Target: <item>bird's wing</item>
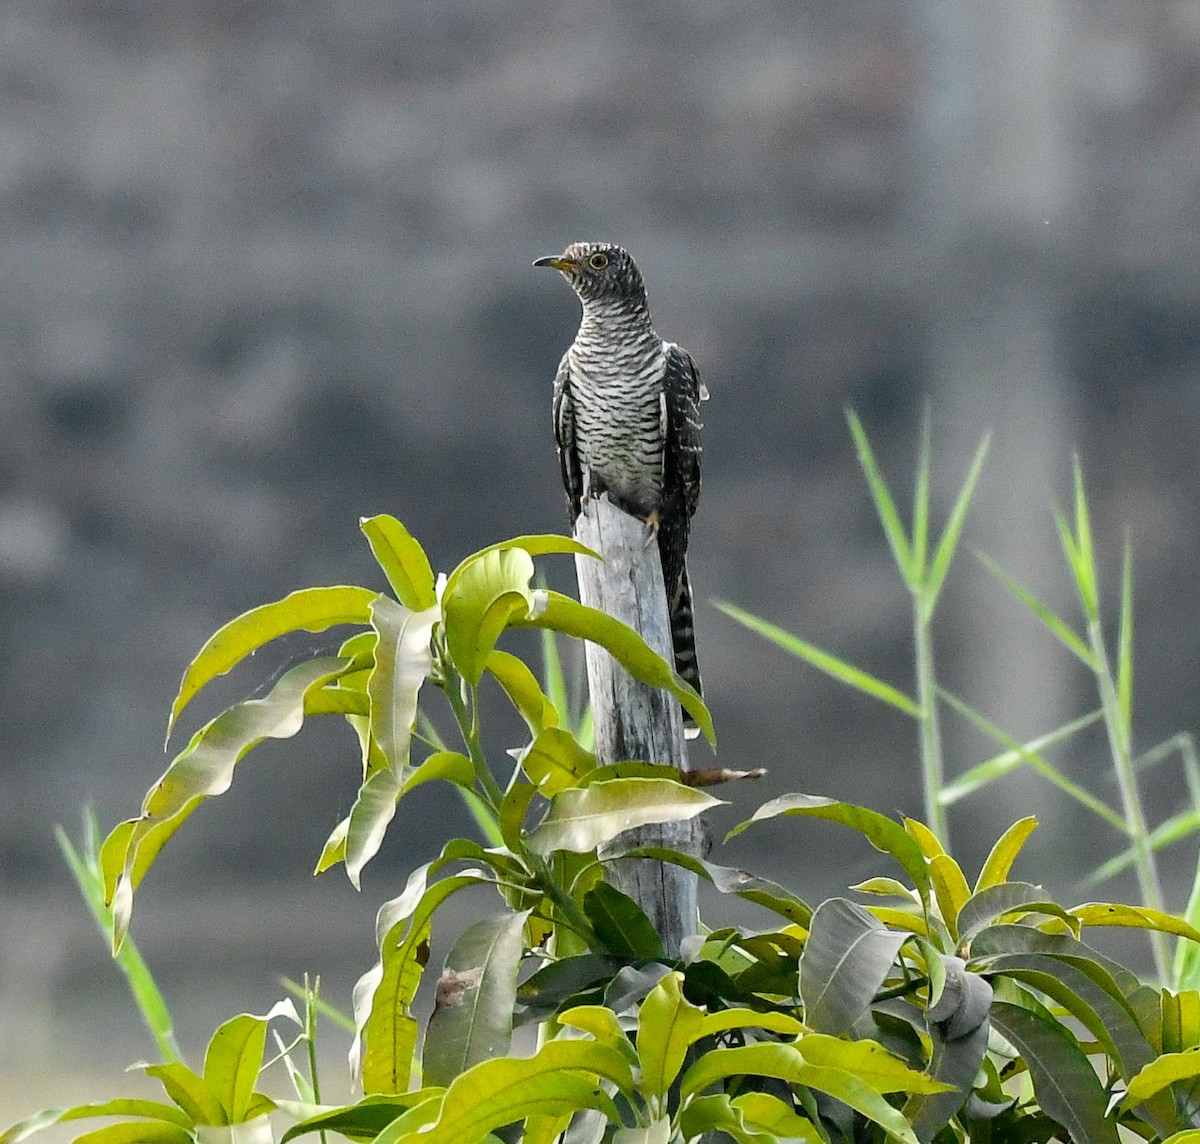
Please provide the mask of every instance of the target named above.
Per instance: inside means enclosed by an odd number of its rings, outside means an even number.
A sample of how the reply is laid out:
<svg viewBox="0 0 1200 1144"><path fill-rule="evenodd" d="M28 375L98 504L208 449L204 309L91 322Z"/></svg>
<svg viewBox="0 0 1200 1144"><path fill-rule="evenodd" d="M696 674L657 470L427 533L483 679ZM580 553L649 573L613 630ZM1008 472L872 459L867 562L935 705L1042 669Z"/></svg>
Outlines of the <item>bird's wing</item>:
<svg viewBox="0 0 1200 1144"><path fill-rule="evenodd" d="M553 393L553 415L555 439L557 444L564 488L567 496L570 516L573 524L581 511L582 487L582 476L575 439L574 411L569 382L569 370L568 355L564 354L555 377Z"/></svg>
<svg viewBox="0 0 1200 1144"><path fill-rule="evenodd" d="M663 384L666 407L666 435L664 455L664 485L665 499L679 498L686 511L686 518L690 518L696 510L700 492L701 427L699 405L706 393L694 360L684 349L672 343L665 343L666 367Z"/></svg>

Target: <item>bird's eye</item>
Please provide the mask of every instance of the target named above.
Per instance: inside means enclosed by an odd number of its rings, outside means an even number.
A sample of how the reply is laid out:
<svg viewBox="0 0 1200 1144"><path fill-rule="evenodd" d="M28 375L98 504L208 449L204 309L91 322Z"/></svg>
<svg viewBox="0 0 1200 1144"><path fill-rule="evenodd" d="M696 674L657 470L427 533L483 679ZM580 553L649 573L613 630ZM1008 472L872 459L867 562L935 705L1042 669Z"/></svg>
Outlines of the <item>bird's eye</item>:
<svg viewBox="0 0 1200 1144"><path fill-rule="evenodd" d="M603 253L595 253L589 257L588 264L593 270L600 271L605 269L609 263L609 259L607 255Z"/></svg>

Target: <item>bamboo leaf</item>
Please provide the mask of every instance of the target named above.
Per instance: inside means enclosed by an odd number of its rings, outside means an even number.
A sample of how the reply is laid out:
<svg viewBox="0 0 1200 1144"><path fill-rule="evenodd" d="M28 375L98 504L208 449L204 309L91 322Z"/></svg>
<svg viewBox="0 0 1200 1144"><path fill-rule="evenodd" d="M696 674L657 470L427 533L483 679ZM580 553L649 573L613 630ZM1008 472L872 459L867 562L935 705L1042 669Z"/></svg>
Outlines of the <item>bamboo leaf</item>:
<svg viewBox="0 0 1200 1144"><path fill-rule="evenodd" d="M184 672L168 721L167 741L179 716L190 701L208 682L230 670L245 657L272 640L295 630L318 632L342 624L366 624L370 621L369 606L379 593L360 587L336 586L314 588L294 592L281 600L255 608L233 619L211 636Z"/></svg>
<svg viewBox="0 0 1200 1144"><path fill-rule="evenodd" d="M977 449L967 476L960 490L935 551L921 594L922 606L927 616L932 613L957 548L971 500L989 448L989 437L985 436Z"/></svg>
<svg viewBox="0 0 1200 1144"><path fill-rule="evenodd" d="M1028 607L1043 624L1058 640L1090 669L1094 668L1095 661L1090 647L1070 627L1009 574L988 555L978 551L974 553L980 562L1001 581L1011 594Z"/></svg>
<svg viewBox="0 0 1200 1144"><path fill-rule="evenodd" d="M866 477L874 504L895 562L910 590L915 592L919 586L919 571L915 568L911 547L890 491L880 472L868 438L860 420L853 410L847 409L846 414L860 464Z"/></svg>
<svg viewBox="0 0 1200 1144"><path fill-rule="evenodd" d="M744 626L754 631L833 678L863 693L888 704L915 718L922 718L922 711L918 704L907 695L883 681L795 636L781 628L725 601L714 600L714 606Z"/></svg>
<svg viewBox="0 0 1200 1144"><path fill-rule="evenodd" d="M436 605L435 579L432 568L425 552L400 521L389 515L383 514L360 519L360 527L367 539L372 552L401 604L415 612L423 611Z"/></svg>

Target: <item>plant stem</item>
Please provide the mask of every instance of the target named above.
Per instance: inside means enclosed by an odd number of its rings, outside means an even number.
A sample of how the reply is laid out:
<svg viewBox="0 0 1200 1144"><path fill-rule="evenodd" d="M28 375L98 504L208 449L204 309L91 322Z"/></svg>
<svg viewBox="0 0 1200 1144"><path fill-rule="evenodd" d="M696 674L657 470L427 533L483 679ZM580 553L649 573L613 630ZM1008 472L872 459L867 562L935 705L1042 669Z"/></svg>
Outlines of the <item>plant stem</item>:
<svg viewBox="0 0 1200 1144"><path fill-rule="evenodd" d="M1162 911L1163 898L1155 859L1137 782L1132 752L1131 731L1123 715L1107 657L1102 629L1097 618L1088 622L1088 636L1095 663L1095 671L1112 759L1122 799L1126 829L1131 838L1141 897L1149 908ZM1150 934L1156 969L1161 982L1167 984L1169 959L1166 935L1153 929Z"/></svg>
<svg viewBox="0 0 1200 1144"><path fill-rule="evenodd" d="M945 808L941 797L944 784L944 769L940 730L937 708L937 687L933 661L931 622L931 607L927 607L923 595L914 593L914 640L916 667L917 701L921 709L920 726L920 738L926 823L946 849L950 844Z"/></svg>

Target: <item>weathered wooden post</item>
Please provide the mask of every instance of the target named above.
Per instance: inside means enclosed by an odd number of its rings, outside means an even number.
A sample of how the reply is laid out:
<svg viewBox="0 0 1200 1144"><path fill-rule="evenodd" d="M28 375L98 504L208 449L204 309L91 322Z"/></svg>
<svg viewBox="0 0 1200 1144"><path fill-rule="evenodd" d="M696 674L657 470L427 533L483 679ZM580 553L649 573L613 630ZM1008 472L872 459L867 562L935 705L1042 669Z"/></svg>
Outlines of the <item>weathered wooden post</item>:
<svg viewBox="0 0 1200 1144"><path fill-rule="evenodd" d="M603 611L636 630L652 649L673 663L667 602L657 544L647 544L646 526L601 496L589 499L575 525L575 538L604 558L575 557L581 603ZM636 680L603 649L588 642L586 658L598 763L606 764L633 759L684 769L688 768L681 710L676 699L667 693ZM614 884L638 903L661 936L666 954L678 957L683 938L697 934L697 875L676 865L645 859L622 859L611 864ZM621 834L614 847L662 846L700 855L704 828L698 817L687 821L648 825Z"/></svg>

